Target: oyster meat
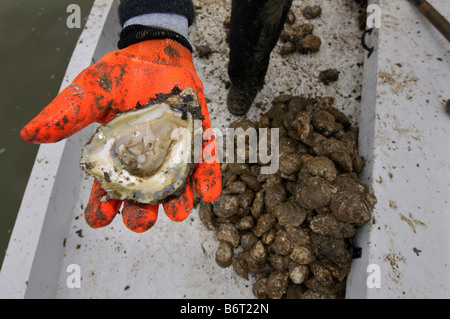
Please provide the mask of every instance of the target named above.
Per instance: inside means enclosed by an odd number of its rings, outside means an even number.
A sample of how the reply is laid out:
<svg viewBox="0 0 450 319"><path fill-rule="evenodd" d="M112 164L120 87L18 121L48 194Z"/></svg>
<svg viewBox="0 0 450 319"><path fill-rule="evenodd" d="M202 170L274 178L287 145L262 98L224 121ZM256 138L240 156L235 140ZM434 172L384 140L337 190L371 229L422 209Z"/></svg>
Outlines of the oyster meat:
<svg viewBox="0 0 450 319"><path fill-rule="evenodd" d="M83 170L98 180L107 194L107 199L130 200L147 204L157 204L165 201L167 197L179 195L183 190L194 162L194 141L198 140L198 134L202 142L202 125L195 125L196 120L202 120L202 115L195 91L190 88L186 88L181 92L176 86L171 94L159 96L145 105L136 109L118 114L114 119L98 128L83 149L80 165Z"/></svg>

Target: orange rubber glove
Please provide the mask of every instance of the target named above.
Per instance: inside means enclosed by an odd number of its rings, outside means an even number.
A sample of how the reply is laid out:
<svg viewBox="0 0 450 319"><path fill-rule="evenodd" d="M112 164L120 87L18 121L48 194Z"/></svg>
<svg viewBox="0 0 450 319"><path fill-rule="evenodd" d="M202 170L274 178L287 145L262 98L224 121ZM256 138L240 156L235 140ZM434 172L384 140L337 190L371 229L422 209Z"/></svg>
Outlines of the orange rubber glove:
<svg viewBox="0 0 450 319"><path fill-rule="evenodd" d="M68 137L94 122L105 123L111 120L118 110L123 111L134 109L138 104L143 105L160 93L167 94L176 86L182 90L187 86L196 90L204 119L202 123L204 132L210 128L210 120L203 92L203 86L195 71L190 51L176 41L169 39L160 40L148 40L131 45L124 49L108 53L98 62L86 69L66 88L37 116L21 130L21 136L25 141L33 143L52 143ZM99 182L95 180L85 214L86 221L93 229L110 225L123 203L122 213L123 221L128 228L138 233L147 231L155 224L158 214L158 205L141 204L130 200L122 201L116 200L100 201L106 194ZM193 186L202 200L209 202L213 201L220 195L222 187L220 165L216 160L204 160L194 168L193 174L188 180L184 193L177 198L172 198L162 206L169 219L179 222L186 219L193 207ZM204 136L203 149L208 148L208 153L215 155L215 143L213 135L208 141Z"/></svg>

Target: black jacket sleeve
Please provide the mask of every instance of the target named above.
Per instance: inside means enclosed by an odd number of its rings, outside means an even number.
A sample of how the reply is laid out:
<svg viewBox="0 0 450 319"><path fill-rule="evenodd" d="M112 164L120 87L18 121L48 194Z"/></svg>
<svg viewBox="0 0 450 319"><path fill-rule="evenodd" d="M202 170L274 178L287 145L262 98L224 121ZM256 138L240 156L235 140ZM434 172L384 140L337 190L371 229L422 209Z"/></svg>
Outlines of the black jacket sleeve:
<svg viewBox="0 0 450 319"><path fill-rule="evenodd" d="M122 25L129 19L136 16L149 13L170 13L179 14L188 18L189 26L193 24L195 18L195 14L193 5L192 0L123 0L119 7L119 18Z"/></svg>

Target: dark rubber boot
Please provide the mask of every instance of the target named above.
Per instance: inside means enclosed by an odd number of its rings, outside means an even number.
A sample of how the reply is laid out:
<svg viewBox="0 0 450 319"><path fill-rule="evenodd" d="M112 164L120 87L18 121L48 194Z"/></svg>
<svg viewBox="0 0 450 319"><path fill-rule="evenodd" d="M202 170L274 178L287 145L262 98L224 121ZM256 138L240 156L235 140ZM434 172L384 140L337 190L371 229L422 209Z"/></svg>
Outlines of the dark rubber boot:
<svg viewBox="0 0 450 319"><path fill-rule="evenodd" d="M251 106L258 92L258 89L241 89L234 85L231 85L228 95L227 102L227 106L229 111L234 115L241 116L246 114Z"/></svg>
<svg viewBox="0 0 450 319"><path fill-rule="evenodd" d="M264 84L264 80L268 67L270 59L270 55L277 42L284 25L285 20L291 6L293 0L233 0L232 5L230 35L230 59L228 67L228 72L232 85L228 97L228 108L233 115L242 115L246 114L259 90Z"/></svg>

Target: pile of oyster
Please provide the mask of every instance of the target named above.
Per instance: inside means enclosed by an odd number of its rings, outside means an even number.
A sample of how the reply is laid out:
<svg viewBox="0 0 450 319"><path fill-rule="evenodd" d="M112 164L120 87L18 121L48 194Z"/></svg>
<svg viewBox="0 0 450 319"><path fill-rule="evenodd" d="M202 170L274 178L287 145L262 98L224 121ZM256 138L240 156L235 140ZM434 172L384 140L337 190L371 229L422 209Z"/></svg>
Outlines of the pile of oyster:
<svg viewBox="0 0 450 319"><path fill-rule="evenodd" d="M213 204L202 202L199 211L200 218L204 226L215 231L219 244L216 254L216 263L222 267L232 267L237 274L245 279L254 276L253 294L258 298L342 298L345 292L346 278L350 270L352 258L350 241L358 228L369 221L376 198L358 178L357 174L362 170L364 162L358 153L358 131L344 114L333 106L333 98L308 98L300 96L281 95L274 99L272 109L260 117L258 122L242 119L234 123L232 127L253 128L279 128L279 169L277 173L268 175L261 174L262 163L222 163L223 193ZM248 161L253 150L248 148L245 155Z"/></svg>

